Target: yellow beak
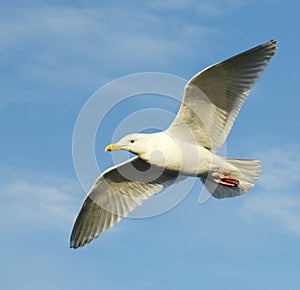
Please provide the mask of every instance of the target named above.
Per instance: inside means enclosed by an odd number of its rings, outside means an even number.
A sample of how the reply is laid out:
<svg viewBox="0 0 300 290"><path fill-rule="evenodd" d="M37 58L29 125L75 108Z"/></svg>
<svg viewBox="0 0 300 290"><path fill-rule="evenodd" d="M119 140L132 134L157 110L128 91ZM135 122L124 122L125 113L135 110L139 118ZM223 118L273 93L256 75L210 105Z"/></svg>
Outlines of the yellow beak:
<svg viewBox="0 0 300 290"><path fill-rule="evenodd" d="M112 151L120 149L120 146L116 144L110 144L105 148L105 152L108 151Z"/></svg>

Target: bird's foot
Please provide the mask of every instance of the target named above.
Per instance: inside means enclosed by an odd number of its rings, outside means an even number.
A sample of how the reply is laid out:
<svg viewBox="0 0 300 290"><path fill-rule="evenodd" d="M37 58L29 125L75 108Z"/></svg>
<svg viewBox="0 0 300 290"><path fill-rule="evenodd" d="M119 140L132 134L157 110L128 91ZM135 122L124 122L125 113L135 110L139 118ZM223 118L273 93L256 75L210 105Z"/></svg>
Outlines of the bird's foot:
<svg viewBox="0 0 300 290"><path fill-rule="evenodd" d="M219 178L215 180L218 183L222 185L233 187L237 186L239 184L239 180L236 178L232 176L228 175L224 173L221 173L219 176Z"/></svg>

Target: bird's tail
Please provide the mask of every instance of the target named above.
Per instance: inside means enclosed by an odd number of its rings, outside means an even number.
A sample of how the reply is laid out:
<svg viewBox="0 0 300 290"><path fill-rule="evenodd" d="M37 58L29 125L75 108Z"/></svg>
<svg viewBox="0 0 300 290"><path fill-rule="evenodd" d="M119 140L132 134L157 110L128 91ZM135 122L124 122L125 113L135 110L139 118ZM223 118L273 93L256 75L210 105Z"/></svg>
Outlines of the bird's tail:
<svg viewBox="0 0 300 290"><path fill-rule="evenodd" d="M237 196L242 194L250 190L254 185L259 176L261 169L260 161L258 160L239 159L231 158L224 158L224 166L223 171L218 173L217 177L215 173L210 173L205 177L199 177L207 189L215 198L224 198Z"/></svg>

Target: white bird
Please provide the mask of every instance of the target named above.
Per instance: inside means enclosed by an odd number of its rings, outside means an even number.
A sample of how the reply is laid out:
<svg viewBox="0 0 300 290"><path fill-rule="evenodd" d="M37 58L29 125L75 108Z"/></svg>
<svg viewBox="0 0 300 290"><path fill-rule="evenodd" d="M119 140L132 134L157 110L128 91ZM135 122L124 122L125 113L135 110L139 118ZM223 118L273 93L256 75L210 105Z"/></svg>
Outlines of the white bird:
<svg viewBox="0 0 300 290"><path fill-rule="evenodd" d="M242 105L277 49L277 41L271 40L219 63L210 66L194 76L185 86L183 100L177 116L169 127L165 131L151 134L129 134L116 143L107 146L106 151L121 149L130 151L138 156L123 163L108 169L98 178L90 190L77 217L71 236L70 247L75 248L81 247L93 240L127 215L145 200L166 187L189 176L199 177L211 194L217 198L221 198L239 196L252 188L259 175L261 168L259 160L252 160L228 158L214 154L224 142Z"/></svg>

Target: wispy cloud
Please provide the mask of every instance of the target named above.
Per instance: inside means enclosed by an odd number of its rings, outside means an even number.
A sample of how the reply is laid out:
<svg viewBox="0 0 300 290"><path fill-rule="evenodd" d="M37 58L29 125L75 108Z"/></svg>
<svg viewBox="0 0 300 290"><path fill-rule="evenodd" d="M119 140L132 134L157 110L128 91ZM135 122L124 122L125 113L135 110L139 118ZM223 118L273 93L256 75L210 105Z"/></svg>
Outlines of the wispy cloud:
<svg viewBox="0 0 300 290"><path fill-rule="evenodd" d="M200 20L206 15L218 15L223 14L227 11L234 11L252 2L244 0L211 1L178 0L174 1L157 1L115 4L110 2L98 4L80 2L71 7L63 3L50 5L49 3L37 2L34 9L19 4L11 10L9 5L2 5L0 23L0 39L2 44L0 48L0 59L2 66L8 68L0 73L3 84L0 106L11 103L64 101L72 99L89 89L95 90L109 81L124 75L144 71L182 72L187 64L197 63L196 70L200 69L199 64L201 59L209 55L213 49L217 49L214 39L221 35L221 31L211 23L209 25ZM178 10L183 13L171 14L172 10Z"/></svg>
<svg viewBox="0 0 300 290"><path fill-rule="evenodd" d="M76 7L40 5L33 9L22 7L6 11L6 16L0 19L0 38L2 43L0 61L8 68L2 76L5 84L5 90L1 99L2 103L31 100L37 101L54 100L59 96L59 100L70 97L74 98L72 87L76 86L76 91L88 87L98 86L117 76L142 71L172 70L180 60L195 55L199 56L199 50L195 44L202 42L204 48L205 39L216 35L217 29L199 24L189 24L168 16L170 21L158 16L145 6L139 5L130 9L122 9L122 5L104 4L99 7L92 7L74 6Z"/></svg>
<svg viewBox="0 0 300 290"><path fill-rule="evenodd" d="M259 186L269 191L288 190L295 187L300 181L298 172L300 168L299 146L294 146L289 145L279 148L280 147L267 148L263 151L257 152L257 156L262 160L263 169L260 180Z"/></svg>
<svg viewBox="0 0 300 290"><path fill-rule="evenodd" d="M23 223L24 221L27 223L50 225L64 230L69 229L70 225L74 219L83 196L80 195L80 189L77 183L70 180L46 176L36 175L32 178L19 178L11 180L7 184L2 184L1 189L3 200L1 207L2 214L4 214L7 218L1 221L2 224L8 226L12 223Z"/></svg>
<svg viewBox="0 0 300 290"><path fill-rule="evenodd" d="M248 221L268 220L273 222L279 228L295 234L300 235L300 191L299 193L300 180L297 172L300 170L300 159L298 153L297 146L292 146L291 145L281 148L277 147L269 148L263 151L257 152L257 156L261 158L263 165L263 171L257 187L257 194L248 197L245 201L242 208L241 215Z"/></svg>
<svg viewBox="0 0 300 290"><path fill-rule="evenodd" d="M289 232L300 236L300 194L289 194L285 192L280 193L268 194L258 194L250 198L245 202L241 213L244 218L249 221L253 221L257 222L258 220L263 221L261 220L272 222L274 226L278 229L284 230Z"/></svg>
<svg viewBox="0 0 300 290"><path fill-rule="evenodd" d="M148 3L149 7L158 10L163 10L167 9L169 11L179 10L184 12L188 11L191 13L196 13L200 16L219 16L226 15L242 7L246 7L248 5L255 4L255 2L265 2L271 4L277 3L282 0L266 0L262 1L252 0L215 0L207 1L189 0L161 1L155 0Z"/></svg>

